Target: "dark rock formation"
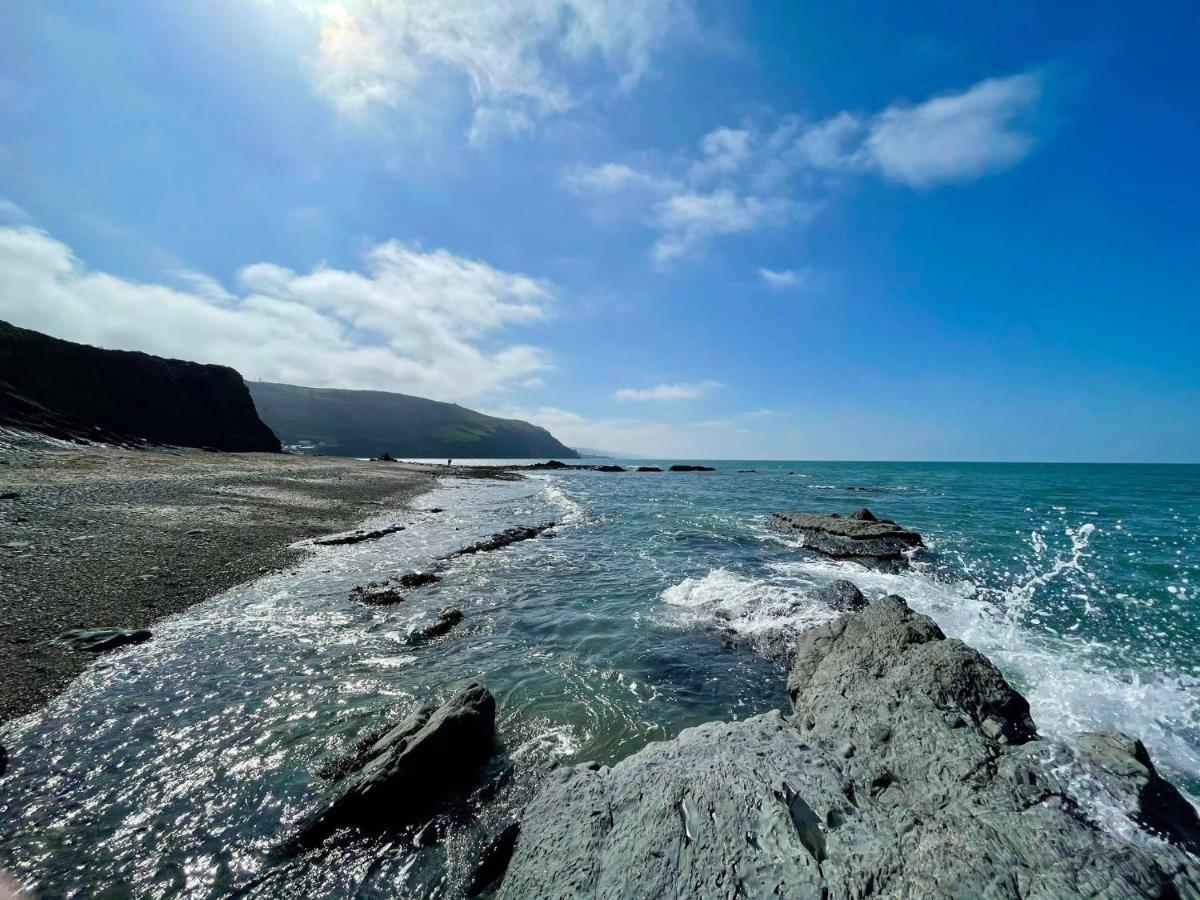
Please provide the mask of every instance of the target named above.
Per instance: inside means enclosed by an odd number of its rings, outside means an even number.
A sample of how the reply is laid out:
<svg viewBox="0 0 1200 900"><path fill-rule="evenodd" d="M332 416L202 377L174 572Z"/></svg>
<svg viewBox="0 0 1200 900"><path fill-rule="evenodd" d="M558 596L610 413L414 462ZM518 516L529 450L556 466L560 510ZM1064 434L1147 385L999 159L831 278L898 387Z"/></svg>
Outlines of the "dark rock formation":
<svg viewBox="0 0 1200 900"><path fill-rule="evenodd" d="M406 526L397 524L369 531L358 530L349 534L328 538L314 540L314 544L325 546L347 545L376 540L388 535L404 530Z"/></svg>
<svg viewBox="0 0 1200 900"><path fill-rule="evenodd" d="M316 846L340 827L399 828L415 823L469 785L492 754L495 731L495 701L486 688L472 683L435 710L420 709L366 747L357 751L339 772L344 787L326 808L301 830L296 842L302 847Z"/></svg>
<svg viewBox="0 0 1200 900"><path fill-rule="evenodd" d="M771 522L773 527L785 533L799 537L803 547L833 558L863 561L905 561L907 552L924 544L918 533L905 529L888 520L877 520L871 512L864 508L847 517L794 512L774 513Z"/></svg>
<svg viewBox="0 0 1200 900"><path fill-rule="evenodd" d="M0 744L0 776L4 775L7 769L8 759L8 754L6 749Z"/></svg>
<svg viewBox="0 0 1200 900"><path fill-rule="evenodd" d="M482 552L490 552L524 540L531 539L554 527L556 523L550 522L538 526L518 527L510 528L495 534L486 540L467 546L450 554L450 558Z"/></svg>
<svg viewBox="0 0 1200 900"><path fill-rule="evenodd" d="M946 639L931 619L912 613L900 597L888 597L801 636L789 688L795 710L788 719L776 711L739 722L711 723L685 730L676 739L651 745L612 767L587 764L556 770L523 812L520 837L497 896L505 898L743 897L856 898L1172 898L1200 896L1200 862L1182 849L1136 830L1130 835L1100 828L1090 816L1091 799L1073 793L1082 765L1064 766L1054 746L1038 739L1026 703L989 661L959 641ZM1197 824L1195 811L1176 807L1134 744L1115 739L1100 751L1109 802L1123 797L1139 822L1179 820L1172 832L1182 847Z"/></svg>
<svg viewBox="0 0 1200 900"><path fill-rule="evenodd" d="M415 572L405 574L399 578L400 585L406 588L417 588L438 582L440 577L432 573Z"/></svg>
<svg viewBox="0 0 1200 900"><path fill-rule="evenodd" d="M373 456L382 446L402 459L493 458L498 459L562 457L578 459L578 454L558 441L546 429L518 420L494 417L454 404L390 392L306 387L253 381L248 385L259 413L285 444L329 455L361 457Z"/></svg>
<svg viewBox="0 0 1200 900"><path fill-rule="evenodd" d="M386 583L373 583L356 587L351 591L351 599L368 605L381 606L394 605L405 601L406 597L390 586Z"/></svg>
<svg viewBox="0 0 1200 900"><path fill-rule="evenodd" d="M661 472L663 471L660 467L654 466L638 466L636 469L637 472Z"/></svg>
<svg viewBox="0 0 1200 900"><path fill-rule="evenodd" d="M611 464L606 464L602 465L595 466L595 471L609 473L615 473L626 472L625 468L619 465Z"/></svg>
<svg viewBox="0 0 1200 900"><path fill-rule="evenodd" d="M699 465L677 464L669 466L669 471L676 472L706 472L717 471L714 467Z"/></svg>
<svg viewBox="0 0 1200 900"><path fill-rule="evenodd" d="M556 459L552 459L546 462L531 464L526 468L533 470L569 470L577 467L568 464Z"/></svg>
<svg viewBox="0 0 1200 900"><path fill-rule="evenodd" d="M231 451L280 452L280 442L260 419L242 377L232 368L162 358L142 353L101 349L62 340L0 322L0 426L32 431L60 439L118 444L122 446L171 445Z"/></svg>
<svg viewBox="0 0 1200 900"><path fill-rule="evenodd" d="M129 630L117 628L94 628L68 631L60 636L57 640L75 651L93 653L106 652L123 646L142 643L151 639L153 633L146 629Z"/></svg>
<svg viewBox="0 0 1200 900"><path fill-rule="evenodd" d="M858 587L850 581L843 579L838 579L820 588L814 594L815 598L837 610L845 612L851 612L859 610L867 605L867 600Z"/></svg>
<svg viewBox="0 0 1200 900"><path fill-rule="evenodd" d="M430 624L421 626L414 626L407 636L408 644L419 644L445 635L464 619L463 613L456 608L448 607L440 612L437 619Z"/></svg>
<svg viewBox="0 0 1200 900"><path fill-rule="evenodd" d="M375 458L374 461L385 462L398 462L390 453L385 451L383 454Z"/></svg>

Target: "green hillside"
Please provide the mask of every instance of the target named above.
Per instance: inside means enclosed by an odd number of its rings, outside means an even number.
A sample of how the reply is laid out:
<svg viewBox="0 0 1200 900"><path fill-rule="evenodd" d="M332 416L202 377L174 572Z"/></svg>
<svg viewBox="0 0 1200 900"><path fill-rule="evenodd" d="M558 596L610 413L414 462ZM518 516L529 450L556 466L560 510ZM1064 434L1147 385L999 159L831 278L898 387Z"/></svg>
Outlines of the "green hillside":
<svg viewBox="0 0 1200 900"><path fill-rule="evenodd" d="M260 416L285 445L311 444L313 453L362 457L389 453L395 457L466 458L578 458L578 454L555 439L547 430L522 421L492 417L454 404L388 392L315 388L263 382L247 383Z"/></svg>

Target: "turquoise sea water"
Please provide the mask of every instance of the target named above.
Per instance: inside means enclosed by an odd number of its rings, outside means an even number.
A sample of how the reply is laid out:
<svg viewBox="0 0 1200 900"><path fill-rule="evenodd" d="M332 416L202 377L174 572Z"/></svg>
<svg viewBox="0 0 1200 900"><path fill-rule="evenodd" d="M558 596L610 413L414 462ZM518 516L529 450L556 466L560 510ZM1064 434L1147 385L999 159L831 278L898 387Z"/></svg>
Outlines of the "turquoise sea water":
<svg viewBox="0 0 1200 900"><path fill-rule="evenodd" d="M108 657L46 710L6 727L0 737L11 753L9 774L0 779L0 865L48 896L186 896L361 897L456 895L483 839L519 807L549 766L590 759L611 762L693 724L786 707L783 670L755 652L759 640L779 629L801 629L834 615L808 594L835 577L851 578L871 597L894 592L993 659L1029 699L1043 736L1066 743L1080 730L1121 729L1143 738L1160 767L1196 797L1200 786L1200 466L721 462L715 473L535 473L518 482L449 480L414 505L444 513L396 512L372 521L409 526L375 543L320 549L299 568L235 589L157 627L153 642ZM331 795L314 771L360 733L468 680L482 680L498 696L501 748L486 790L440 823L437 840L417 849L389 836L348 836L319 852L288 858L277 853L282 838ZM814 557L766 529L765 518L775 510L848 511L864 506L924 533L929 546L904 574L888 575ZM444 579L390 608L365 607L347 597L355 584L414 570L438 570ZM444 563L435 558L504 527L558 521L554 536ZM414 648L405 642L406 629L451 604L464 610L465 621L442 641Z"/></svg>

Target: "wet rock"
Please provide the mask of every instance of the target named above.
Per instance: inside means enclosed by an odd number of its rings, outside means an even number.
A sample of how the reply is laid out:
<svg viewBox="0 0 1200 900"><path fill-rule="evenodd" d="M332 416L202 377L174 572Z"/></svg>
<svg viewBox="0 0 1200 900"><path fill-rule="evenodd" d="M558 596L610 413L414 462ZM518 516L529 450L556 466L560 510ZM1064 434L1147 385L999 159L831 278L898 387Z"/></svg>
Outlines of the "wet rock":
<svg viewBox="0 0 1200 900"><path fill-rule="evenodd" d="M520 830L520 823L514 820L504 827L487 845L482 852L479 863L474 870L466 891L467 897L474 897L495 886L501 881L510 862Z"/></svg>
<svg viewBox="0 0 1200 900"><path fill-rule="evenodd" d="M679 464L669 466L669 471L676 472L706 472L717 471L714 467L701 465Z"/></svg>
<svg viewBox="0 0 1200 900"><path fill-rule="evenodd" d="M350 534L315 540L314 544L324 546L349 545L367 541L376 540L388 535L404 530L406 526L399 524L395 524L383 528L369 531L359 530Z"/></svg>
<svg viewBox="0 0 1200 900"><path fill-rule="evenodd" d="M350 753L336 758L322 766L317 773L319 777L329 780L338 780L362 768L367 761L391 748L400 746L423 728L436 710L435 706L424 704L398 721L374 729L358 741Z"/></svg>
<svg viewBox="0 0 1200 900"><path fill-rule="evenodd" d="M534 538L551 528L555 527L556 523L550 522L538 526L518 527L511 528L495 534L488 539L463 548L450 554L450 558L482 552L490 552L518 542Z"/></svg>
<svg viewBox="0 0 1200 900"><path fill-rule="evenodd" d="M485 687L472 683L425 717L421 711L384 735L356 759L353 765L342 777L343 788L326 808L304 827L295 841L302 847L314 847L339 828L353 826L374 829L400 828L414 824L470 785L492 754L495 734L495 700Z"/></svg>
<svg viewBox="0 0 1200 900"><path fill-rule="evenodd" d="M0 776L4 775L7 769L8 759L7 749L0 745Z"/></svg>
<svg viewBox="0 0 1200 900"><path fill-rule="evenodd" d="M814 598L837 610L844 612L858 611L867 605L867 600L857 586L845 579L838 579L820 588L814 594Z"/></svg>
<svg viewBox="0 0 1200 900"><path fill-rule="evenodd" d="M555 459L552 459L544 463L529 464L528 468L538 470L563 470L575 468L574 466Z"/></svg>
<svg viewBox="0 0 1200 900"><path fill-rule="evenodd" d="M385 462L398 462L390 453L385 451L383 454L375 458L374 461Z"/></svg>
<svg viewBox="0 0 1200 900"><path fill-rule="evenodd" d="M757 469L745 469L741 470L737 470L739 474L750 474L757 473Z"/></svg>
<svg viewBox="0 0 1200 900"><path fill-rule="evenodd" d="M609 473L616 473L625 472L626 470L623 466L612 464L603 464L595 467L595 471Z"/></svg>
<svg viewBox="0 0 1200 900"><path fill-rule="evenodd" d="M437 619L433 623L423 626L415 626L409 631L407 639L410 644L419 644L447 634L451 630L465 618L462 612L456 608L448 607L440 612Z"/></svg>
<svg viewBox="0 0 1200 900"><path fill-rule="evenodd" d="M555 770L525 809L515 850L498 894L501 898L742 897L880 898L885 897L984 897L1001 900L1035 897L1200 897L1200 863L1183 850L1159 841L1134 839L1097 829L1080 814L1077 798L1036 732L1025 701L986 658L959 641L947 639L929 618L912 613L900 597L887 597L800 636L788 689L795 707L790 718L774 711L739 722L714 722L686 730L673 740L655 743L610 767L585 764ZM1150 785L1149 769L1133 748L1101 753L1122 788Z"/></svg>
<svg viewBox="0 0 1200 900"><path fill-rule="evenodd" d="M1099 782L1125 815L1149 831L1172 843L1200 856L1200 822L1195 809L1176 788L1158 774L1142 742L1124 734L1087 733L1078 736L1077 747L1080 761L1087 772Z"/></svg>
<svg viewBox="0 0 1200 900"><path fill-rule="evenodd" d="M14 500L19 499L21 495L19 492L11 491L7 491L3 492L0 492L0 500Z"/></svg>
<svg viewBox="0 0 1200 900"><path fill-rule="evenodd" d="M415 572L406 574L399 578L399 583L402 587L409 588L417 588L438 582L440 577L432 573Z"/></svg>
<svg viewBox="0 0 1200 900"><path fill-rule="evenodd" d="M117 628L74 629L61 635L56 639L75 651L93 653L107 652L123 646L142 643L151 639L153 633L146 629L129 630Z"/></svg>
<svg viewBox="0 0 1200 900"><path fill-rule="evenodd" d="M850 518L860 521L871 522L877 522L878 520L870 510L864 507L851 514Z"/></svg>
<svg viewBox="0 0 1200 900"><path fill-rule="evenodd" d="M404 602L406 597L393 588L386 585L377 584L355 587L351 593L352 600L369 605L378 606L388 606Z"/></svg>
<svg viewBox="0 0 1200 900"><path fill-rule="evenodd" d="M663 471L661 467L653 466L638 466L636 471L641 472L661 472Z"/></svg>
<svg viewBox="0 0 1200 900"><path fill-rule="evenodd" d="M426 512L432 514L436 514L444 512L444 508L436 507L426 510Z"/></svg>
<svg viewBox="0 0 1200 900"><path fill-rule="evenodd" d="M924 545L919 534L887 521L879 521L867 510L863 509L848 517L795 512L775 513L769 523L777 530L799 538L803 547L829 557L839 559L849 559L867 563L884 561L905 562L908 552ZM872 518L859 518L864 514Z"/></svg>

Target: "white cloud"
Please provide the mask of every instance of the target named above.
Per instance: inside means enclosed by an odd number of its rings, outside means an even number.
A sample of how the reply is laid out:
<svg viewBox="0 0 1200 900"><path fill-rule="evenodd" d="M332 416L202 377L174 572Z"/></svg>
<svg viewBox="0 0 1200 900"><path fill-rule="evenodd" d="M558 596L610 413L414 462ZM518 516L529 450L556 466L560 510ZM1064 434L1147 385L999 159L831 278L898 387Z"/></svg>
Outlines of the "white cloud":
<svg viewBox="0 0 1200 900"><path fill-rule="evenodd" d="M741 129L718 128L706 135L701 141L701 158L692 164L691 175L693 182L700 182L717 175L735 172L749 155L752 136L749 131Z"/></svg>
<svg viewBox="0 0 1200 900"><path fill-rule="evenodd" d="M937 97L914 107L892 106L874 119L865 147L874 163L886 178L920 188L948 182L969 180L1010 166L1024 158L1033 146L1033 137L1014 128L1014 123L1035 105L1041 94L1040 78L1032 74L1021 74L1005 78L981 81L964 92Z"/></svg>
<svg viewBox="0 0 1200 900"><path fill-rule="evenodd" d="M31 217L25 209L16 203L5 198L0 198L0 224L11 225L27 224L31 221Z"/></svg>
<svg viewBox="0 0 1200 900"><path fill-rule="evenodd" d="M762 267L758 269L758 273L767 286L776 289L790 289L803 287L809 284L812 279L811 269L806 268L798 270L775 270Z"/></svg>
<svg viewBox="0 0 1200 900"><path fill-rule="evenodd" d="M547 355L539 348L517 344L492 348L493 336L510 326L543 318L553 293L549 284L441 250L426 251L395 241L377 245L366 254L361 272L320 267L304 274L266 262L242 268L236 294L198 272L175 273L187 288L131 281L85 268L66 245L37 229L0 227L0 318L70 340L233 366L248 378L310 385L395 390L443 399L470 398L522 384L550 366Z"/></svg>
<svg viewBox="0 0 1200 900"><path fill-rule="evenodd" d="M872 174L916 188L970 180L1018 163L1031 149L1035 140L1023 127L1023 119L1034 110L1042 92L1039 74L1026 73L980 82L963 91L941 95L914 106L894 104L871 116L844 111L807 126L794 116L785 116L765 133L752 127L717 128L703 137L697 155L653 158L641 168L618 162L574 170L563 178L563 184L575 193L589 195L611 208L615 198L624 196L632 206L623 211L637 216L656 233L650 255L660 264L696 254L716 237L753 232L811 218L842 176ZM790 286L786 272L782 281L762 271L762 277L775 287Z"/></svg>
<svg viewBox="0 0 1200 900"><path fill-rule="evenodd" d="M633 168L627 165L615 163L607 163L593 167L579 167L564 174L562 178L563 185L574 193L603 195L624 192L637 189L646 189L653 192L668 192L678 189L678 184L669 179L659 178Z"/></svg>
<svg viewBox="0 0 1200 900"><path fill-rule="evenodd" d="M699 399L722 385L717 381L707 380L694 382L663 383L642 389L622 388L613 393L616 399L624 401L669 401Z"/></svg>
<svg viewBox="0 0 1200 900"><path fill-rule="evenodd" d="M748 232L768 224L781 224L794 214L795 205L785 198L763 198L739 195L728 189L721 189L710 193L680 193L660 202L654 212L654 220L661 234L652 251L653 258L660 263L666 263L690 253L713 237Z"/></svg>
<svg viewBox="0 0 1200 900"><path fill-rule="evenodd" d="M475 120L468 134L476 140L492 132L527 129L544 116L560 113L574 106L590 89L599 69L617 90L629 90L648 73L654 56L667 42L694 33L695 24L689 0L643 0L635 5L614 0L508 0L502 3L480 3L473 0L406 0L402 2L340 0L336 2L277 5L272 8L302 12L315 25L317 47L312 63L315 86L346 115L359 118L381 111L412 107L427 101L431 86L445 86L448 75L456 76L469 96Z"/></svg>

